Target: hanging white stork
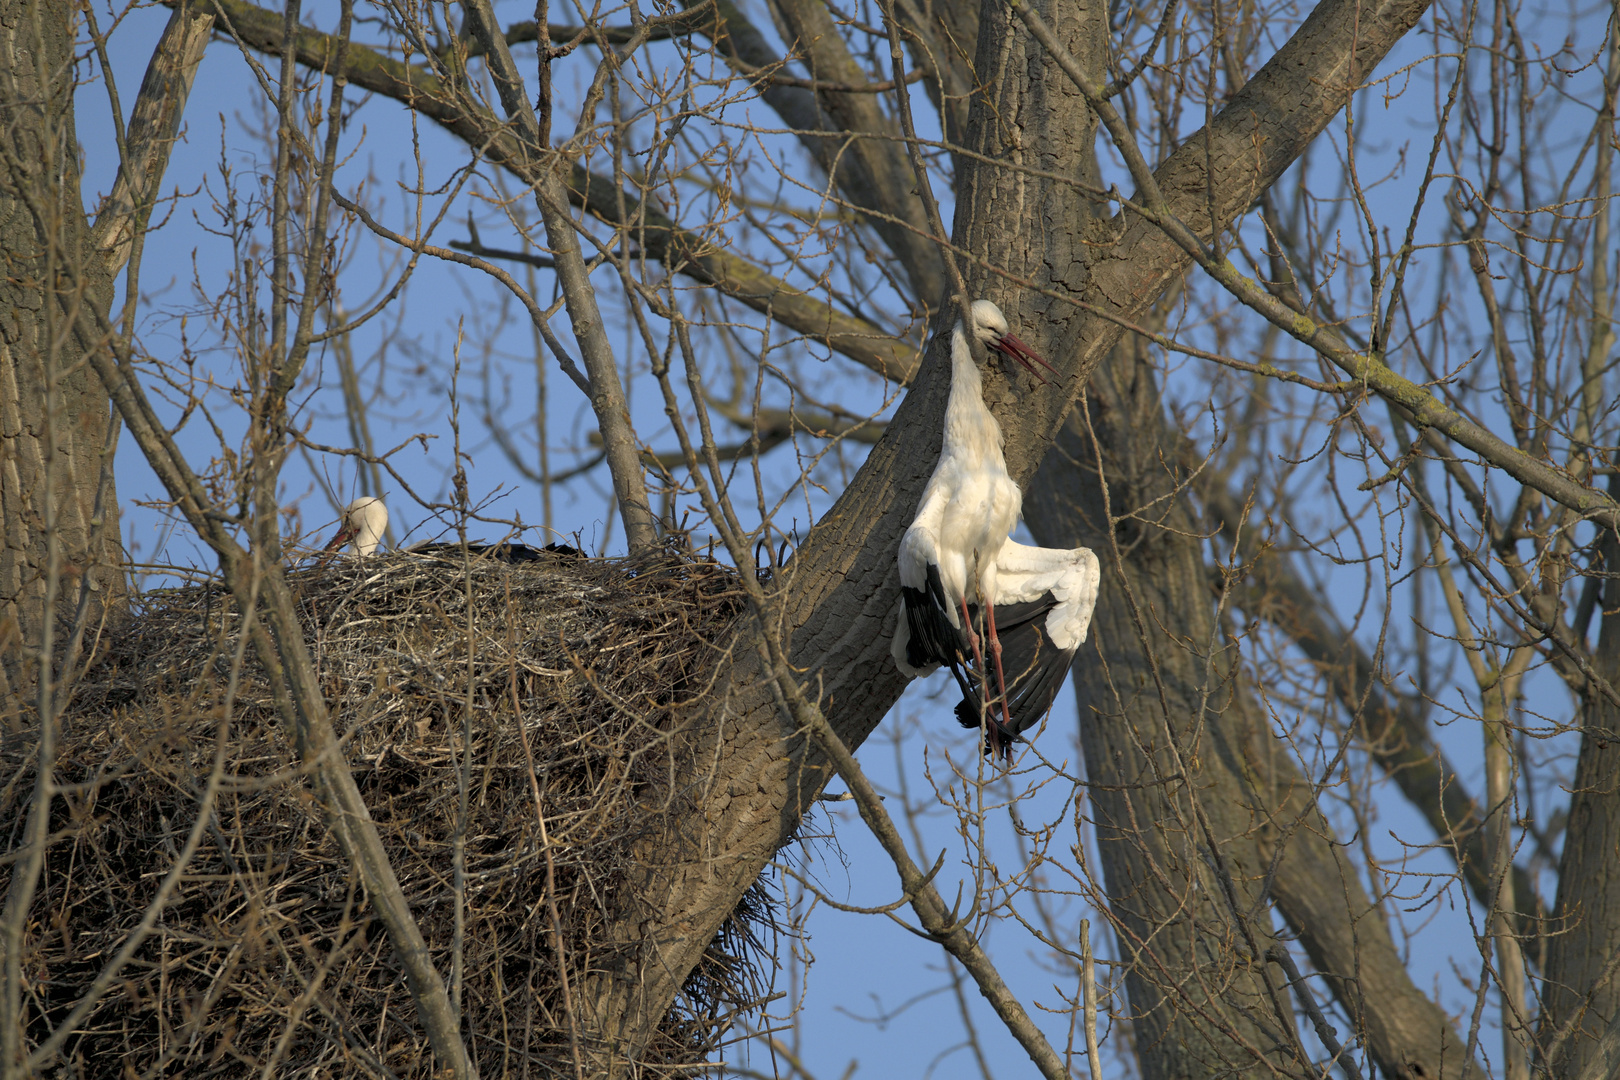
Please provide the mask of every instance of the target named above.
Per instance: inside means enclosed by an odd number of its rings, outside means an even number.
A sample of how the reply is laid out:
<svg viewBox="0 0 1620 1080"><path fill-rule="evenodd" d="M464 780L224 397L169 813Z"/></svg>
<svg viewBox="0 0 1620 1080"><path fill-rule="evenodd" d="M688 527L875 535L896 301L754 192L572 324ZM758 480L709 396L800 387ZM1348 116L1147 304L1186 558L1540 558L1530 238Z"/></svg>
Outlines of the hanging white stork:
<svg viewBox="0 0 1620 1080"><path fill-rule="evenodd" d="M952 334L952 383L946 411L940 459L923 492L916 517L901 541L899 557L903 604L892 648L898 667L908 675L926 674L942 663L949 665L964 695L957 715L965 725L979 727L985 698L999 705L1001 717L984 717L989 748L1009 755L1012 739L1042 718L1061 684L1067 660L1083 640L1094 604L1099 574L1095 557L1088 549L1058 550L1025 547L1007 539L1021 509L1021 491L1006 471L1001 428L983 402L981 374L973 360L964 323L959 321ZM1052 370L1035 352L1011 334L1002 311L990 301L978 300L971 306L972 333L990 349L1016 360L1039 378L1035 363ZM994 666L996 694L990 696L986 659L974 623L983 614L990 664ZM1019 676L1017 695L1008 695L1003 641L1012 641L1013 672ZM997 607L1004 608L998 633Z"/></svg>
<svg viewBox="0 0 1620 1080"><path fill-rule="evenodd" d="M356 554L367 557L376 551L387 528L388 513L381 499L364 495L350 502L341 513L339 531L326 546L325 551L334 551L352 542Z"/></svg>

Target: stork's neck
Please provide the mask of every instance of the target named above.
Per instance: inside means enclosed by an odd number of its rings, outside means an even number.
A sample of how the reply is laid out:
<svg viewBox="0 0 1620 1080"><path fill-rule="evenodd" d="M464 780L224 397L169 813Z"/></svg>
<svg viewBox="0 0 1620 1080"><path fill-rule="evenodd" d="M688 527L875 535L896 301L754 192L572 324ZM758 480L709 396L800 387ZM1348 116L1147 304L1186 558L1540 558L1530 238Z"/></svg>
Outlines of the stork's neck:
<svg viewBox="0 0 1620 1080"><path fill-rule="evenodd" d="M965 325L959 323L953 335L952 350L952 379L945 420L944 453L967 453L975 460L1001 462L1003 437L999 425L984 403L981 372L974 362L967 341Z"/></svg>
<svg viewBox="0 0 1620 1080"><path fill-rule="evenodd" d="M371 555L376 551L380 544L382 537L382 531L373 523L368 521L361 525L354 541L355 552L361 555Z"/></svg>

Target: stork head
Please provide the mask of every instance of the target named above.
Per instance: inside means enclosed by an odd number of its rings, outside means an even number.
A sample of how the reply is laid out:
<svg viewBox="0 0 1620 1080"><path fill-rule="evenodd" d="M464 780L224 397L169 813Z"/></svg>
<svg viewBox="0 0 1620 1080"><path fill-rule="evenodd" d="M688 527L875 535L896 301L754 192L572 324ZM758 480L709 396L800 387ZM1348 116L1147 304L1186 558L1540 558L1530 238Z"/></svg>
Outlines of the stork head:
<svg viewBox="0 0 1620 1080"><path fill-rule="evenodd" d="M988 348L1016 361L1044 385L1047 381L1041 374L1036 365L1056 374L1055 370L1040 356L1010 332L1007 320L998 306L990 300L980 298L971 305L971 320L976 338Z"/></svg>
<svg viewBox="0 0 1620 1080"><path fill-rule="evenodd" d="M324 549L330 551L337 550L352 541L356 553L363 556L373 554L379 545L387 526L388 516L385 506L380 499L368 496L356 499L346 506L341 514L339 531Z"/></svg>

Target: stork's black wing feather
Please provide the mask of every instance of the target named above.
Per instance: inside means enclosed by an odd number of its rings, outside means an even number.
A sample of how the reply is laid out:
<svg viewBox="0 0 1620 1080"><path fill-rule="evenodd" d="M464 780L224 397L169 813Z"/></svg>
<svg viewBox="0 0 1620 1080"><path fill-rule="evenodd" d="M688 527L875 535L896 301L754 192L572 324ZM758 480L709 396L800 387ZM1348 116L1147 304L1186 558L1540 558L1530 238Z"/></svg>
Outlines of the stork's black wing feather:
<svg viewBox="0 0 1620 1080"><path fill-rule="evenodd" d="M1045 628L1045 617L1058 602L1050 592L1035 600L996 607L997 637L1002 647L1002 668L1008 683L1008 715L1010 726L1000 721L1000 709L993 706L986 736L986 752L1010 756L1011 745L1023 732L1037 725L1049 710L1067 674L1073 653L1054 646ZM981 694L967 693L955 709L959 723L966 728L980 728L982 711Z"/></svg>
<svg viewBox="0 0 1620 1080"><path fill-rule="evenodd" d="M966 628L954 626L946 615L948 602L937 567L930 564L926 570L926 590L901 586L909 633L906 644L907 662L913 668L921 669L941 664L948 666L965 700L976 699L975 675L966 663L971 647Z"/></svg>
<svg viewBox="0 0 1620 1080"><path fill-rule="evenodd" d="M937 664L958 665L968 656L969 644L965 630L954 625L947 614L948 604L937 567L930 565L927 569L926 590L902 586L902 593L908 624L907 661L913 668L922 668Z"/></svg>
<svg viewBox="0 0 1620 1080"><path fill-rule="evenodd" d="M506 542L492 544L477 542L470 542L465 545L466 554L473 559L487 558L510 563L524 563L563 558L583 558L582 553L570 545L554 543L540 549L527 544ZM406 550L414 554L429 555L444 558L459 558L463 549L459 543L441 542L428 542L415 545Z"/></svg>
<svg viewBox="0 0 1620 1080"><path fill-rule="evenodd" d="M1008 716L1011 725L1001 722L999 706L993 706L986 732L987 753L1009 755L1012 743L1044 717L1062 684L1073 654L1056 648L1046 631L1045 619L1058 602L1050 591L1035 600L1001 605L996 608L997 637L1002 647L1002 668L1009 686ZM968 665L971 648L967 627L953 625L947 615L947 602L937 568L928 566L926 589L901 587L909 631L906 647L908 665L918 669L941 664L950 668L963 697L954 710L960 725L969 728L981 728L983 692L979 674ZM970 604L967 615L974 626L981 621L979 606Z"/></svg>

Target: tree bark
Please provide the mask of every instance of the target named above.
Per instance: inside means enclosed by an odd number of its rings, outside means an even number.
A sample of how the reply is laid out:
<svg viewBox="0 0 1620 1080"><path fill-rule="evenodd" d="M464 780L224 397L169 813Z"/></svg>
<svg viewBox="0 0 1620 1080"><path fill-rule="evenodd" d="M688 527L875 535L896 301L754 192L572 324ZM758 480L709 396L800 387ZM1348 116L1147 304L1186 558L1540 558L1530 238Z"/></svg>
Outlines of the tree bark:
<svg viewBox="0 0 1620 1080"><path fill-rule="evenodd" d="M109 310L112 281L90 252L88 223L82 207L73 107L73 35L70 6L26 0L0 2L0 136L12 149L0 159L0 248L5 264L0 279L0 515L4 528L0 559L0 668L11 688L21 693L34 682L37 651L48 623L45 601L47 519L54 518L65 578L77 578L80 588L63 588L55 616L57 630L71 624L81 588L107 601L122 595L121 557L110 471L103 468L109 424L107 396L81 357L90 344L75 337L64 311L84 302ZM78 294L62 291L59 274L63 262L81 266L88 287ZM98 529L97 496L107 472L104 527Z"/></svg>
<svg viewBox="0 0 1620 1080"><path fill-rule="evenodd" d="M1595 690L1583 700L1580 745L1559 871L1557 900L1547 937L1539 1040L1554 1078L1576 1077L1611 1052L1599 1041L1620 1019L1620 973L1615 970L1620 951L1620 710ZM1605 580L1603 584L1599 641L1591 666L1613 686L1620 680L1620 546L1611 530L1603 541Z"/></svg>
<svg viewBox="0 0 1620 1080"><path fill-rule="evenodd" d="M34 680L33 658L50 614L59 632L80 618L93 630L127 595L112 460L116 435L107 394L84 356L102 345L80 333L77 306L88 303L105 318L110 310L115 279L130 259L136 233L145 227L214 18L189 7L176 8L160 40L131 111L118 181L91 227L83 209L74 121L72 6L29 0L0 1L0 137L10 145L0 160L0 404L0 674L19 693ZM65 575L78 585L61 590L57 612L44 611L47 502L52 502Z"/></svg>

